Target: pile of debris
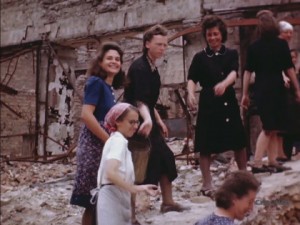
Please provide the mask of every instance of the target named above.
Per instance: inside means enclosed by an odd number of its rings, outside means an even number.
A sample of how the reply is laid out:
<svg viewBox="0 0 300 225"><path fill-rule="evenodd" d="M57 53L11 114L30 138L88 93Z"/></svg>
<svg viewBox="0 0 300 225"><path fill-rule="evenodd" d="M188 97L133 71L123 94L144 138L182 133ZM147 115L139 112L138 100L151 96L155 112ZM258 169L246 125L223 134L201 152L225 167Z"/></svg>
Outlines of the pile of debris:
<svg viewBox="0 0 300 225"><path fill-rule="evenodd" d="M80 225L83 209L79 207L70 205L69 200L72 192L75 172L76 168L76 159L74 158L71 162L65 163L56 162L49 164L22 162L1 162L1 224L12 225L23 225L46 224L65 225L69 224ZM200 195L200 191L202 180L202 176L198 166L190 163L194 162L192 154L190 154L188 160L177 160L178 177L173 184L173 194L174 200L184 205L192 207L190 210L183 213L172 212L161 214L160 209L161 200L160 196L156 197L149 197L145 195L139 195L137 198L137 217L141 224L162 225L191 225L212 212L215 206L214 202L209 198ZM286 164L294 169L283 173L271 174L261 174L256 176L262 181L262 186L255 202L255 207L254 212L241 222L242 225L293 225L300 224L300 165L299 161L294 161ZM216 159L211 166L214 185L217 187L222 183L228 173L237 169L236 164L230 159L232 153ZM168 143L175 154L179 154L182 150L184 146L184 140L174 140Z"/></svg>

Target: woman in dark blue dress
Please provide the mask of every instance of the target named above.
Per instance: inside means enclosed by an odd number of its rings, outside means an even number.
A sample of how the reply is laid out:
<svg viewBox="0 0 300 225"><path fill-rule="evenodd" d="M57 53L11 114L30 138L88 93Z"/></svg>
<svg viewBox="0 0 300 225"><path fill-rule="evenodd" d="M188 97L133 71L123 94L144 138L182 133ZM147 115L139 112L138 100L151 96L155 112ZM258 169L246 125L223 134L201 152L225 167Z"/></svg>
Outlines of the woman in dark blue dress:
<svg viewBox="0 0 300 225"><path fill-rule="evenodd" d="M195 95L195 89L198 81L201 87L195 136L195 152L200 152L200 167L203 177L203 183L201 191L203 195L211 195L212 186L210 170L211 154L221 153L230 150L234 151L239 169L246 169L245 134L240 115L240 111L233 86L237 76L238 66L238 54L236 50L230 49L223 45L227 38L227 29L225 24L222 19L216 16L210 16L204 19L202 26L202 32L207 43L207 47L195 55L189 68L188 81L188 104L191 109L195 109L196 104Z"/></svg>
<svg viewBox="0 0 300 225"><path fill-rule="evenodd" d="M103 126L104 117L110 109L116 102L113 89L121 86L125 77L121 69L123 52L117 44L113 43L107 43L103 44L100 52L91 64L91 67L88 72L89 77L86 83L84 91L84 100L82 109L81 118L84 124L81 130L76 154L77 160L77 169L75 179L74 189L71 198L71 204L80 206L85 208L82 220L82 225L89 225L93 223L93 211L94 207L90 202L91 196L90 191L97 187L97 169L100 163L103 148L105 141L109 138L109 134L106 131Z"/></svg>

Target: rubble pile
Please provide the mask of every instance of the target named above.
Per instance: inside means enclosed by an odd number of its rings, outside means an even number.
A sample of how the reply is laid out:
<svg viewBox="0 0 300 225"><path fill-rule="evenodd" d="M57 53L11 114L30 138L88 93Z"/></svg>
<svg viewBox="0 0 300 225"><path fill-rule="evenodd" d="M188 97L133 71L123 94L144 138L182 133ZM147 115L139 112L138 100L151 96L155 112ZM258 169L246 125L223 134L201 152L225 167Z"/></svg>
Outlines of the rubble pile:
<svg viewBox="0 0 300 225"><path fill-rule="evenodd" d="M70 163L66 164L60 163L44 164L24 162L1 162L1 218L0 223L8 225L17 225L51 224L55 225L62 224L80 224L80 216L83 211L79 208L74 207L69 204L69 200L73 185L75 167L76 166Z"/></svg>
<svg viewBox="0 0 300 225"><path fill-rule="evenodd" d="M243 222L242 225L249 225L247 224L256 225L300 225L300 165L299 161L293 161L295 162L286 163L294 169L283 173L273 174L272 176L266 175L261 177L262 181L262 186L255 203L256 208L252 214L247 218L247 221Z"/></svg>
<svg viewBox="0 0 300 225"><path fill-rule="evenodd" d="M49 164L45 164L24 162L1 162L1 214L0 223L7 225L36 225L41 224L66 225L70 224L75 225L80 225L83 209L79 207L70 205L69 200L72 192L75 172L76 168L75 157L72 162L66 163L57 162ZM200 190L202 181L202 177L198 165L193 164L192 153L187 161L184 155L180 156L184 160L177 160L178 177L173 184L173 194L174 200L192 208L184 213L172 212L160 214L161 197L149 197L141 194L137 196L137 217L141 224L162 225L192 225L197 221L211 213L215 206L214 202L209 198L200 195ZM292 167L292 171L287 171L283 173L271 174L265 174L255 175L263 182L255 203L254 210L246 219L239 224L244 225L293 225L300 224L300 161L292 161L285 165ZM228 173L237 169L236 164L231 160L228 161L232 154L229 154L215 160L211 167L214 185L217 187L222 183ZM168 143L175 154L179 154L182 150L185 142L181 140L173 140Z"/></svg>

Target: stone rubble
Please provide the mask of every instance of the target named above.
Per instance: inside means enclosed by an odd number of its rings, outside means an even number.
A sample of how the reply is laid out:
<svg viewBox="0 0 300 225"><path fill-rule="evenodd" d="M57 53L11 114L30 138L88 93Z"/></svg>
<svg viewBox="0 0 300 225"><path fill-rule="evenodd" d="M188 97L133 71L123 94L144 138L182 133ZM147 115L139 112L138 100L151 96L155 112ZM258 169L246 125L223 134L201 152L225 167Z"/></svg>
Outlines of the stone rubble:
<svg viewBox="0 0 300 225"><path fill-rule="evenodd" d="M42 224L65 225L69 224L80 225L81 223L82 208L70 205L69 201L73 186L73 182L76 166L76 159L74 158L65 163L57 162L50 164L46 164L23 162L1 162L1 224L10 225L29 225ZM142 194L137 196L137 217L141 224L163 225L192 225L198 220L204 217L212 212L214 208L214 202L210 199L199 194L202 179L200 170L196 165L188 164L186 160L177 160L178 178L173 182L174 199L181 204L191 207L191 210L182 213L172 212L162 214L159 212L161 201L161 197L149 197ZM255 202L255 206L253 212L239 224L243 225L293 225L300 224L300 161L295 160L286 164L294 169L293 170L271 175L267 174L256 175L262 182L262 186ZM236 165L231 161L227 164L214 161L211 170L213 177L214 185L219 187L228 172L236 170ZM183 146L183 140L176 140L168 143L175 154L179 154Z"/></svg>

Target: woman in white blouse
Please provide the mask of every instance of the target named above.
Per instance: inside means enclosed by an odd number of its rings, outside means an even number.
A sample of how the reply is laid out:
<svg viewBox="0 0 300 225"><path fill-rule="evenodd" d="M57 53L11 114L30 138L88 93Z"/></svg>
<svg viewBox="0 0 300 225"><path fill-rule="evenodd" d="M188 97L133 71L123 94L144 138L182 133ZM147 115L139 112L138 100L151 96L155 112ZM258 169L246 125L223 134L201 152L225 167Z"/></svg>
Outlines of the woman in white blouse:
<svg viewBox="0 0 300 225"><path fill-rule="evenodd" d="M97 224L106 225L131 225L131 212L130 195L140 192L145 192L153 196L154 196L158 193L156 185L134 185L134 170L131 153L128 149L128 142L126 138L131 137L136 131L139 125L139 116L137 108L127 103L120 103L112 107L105 118L105 126L112 134L105 144L101 161L98 172L98 187L97 212Z"/></svg>

